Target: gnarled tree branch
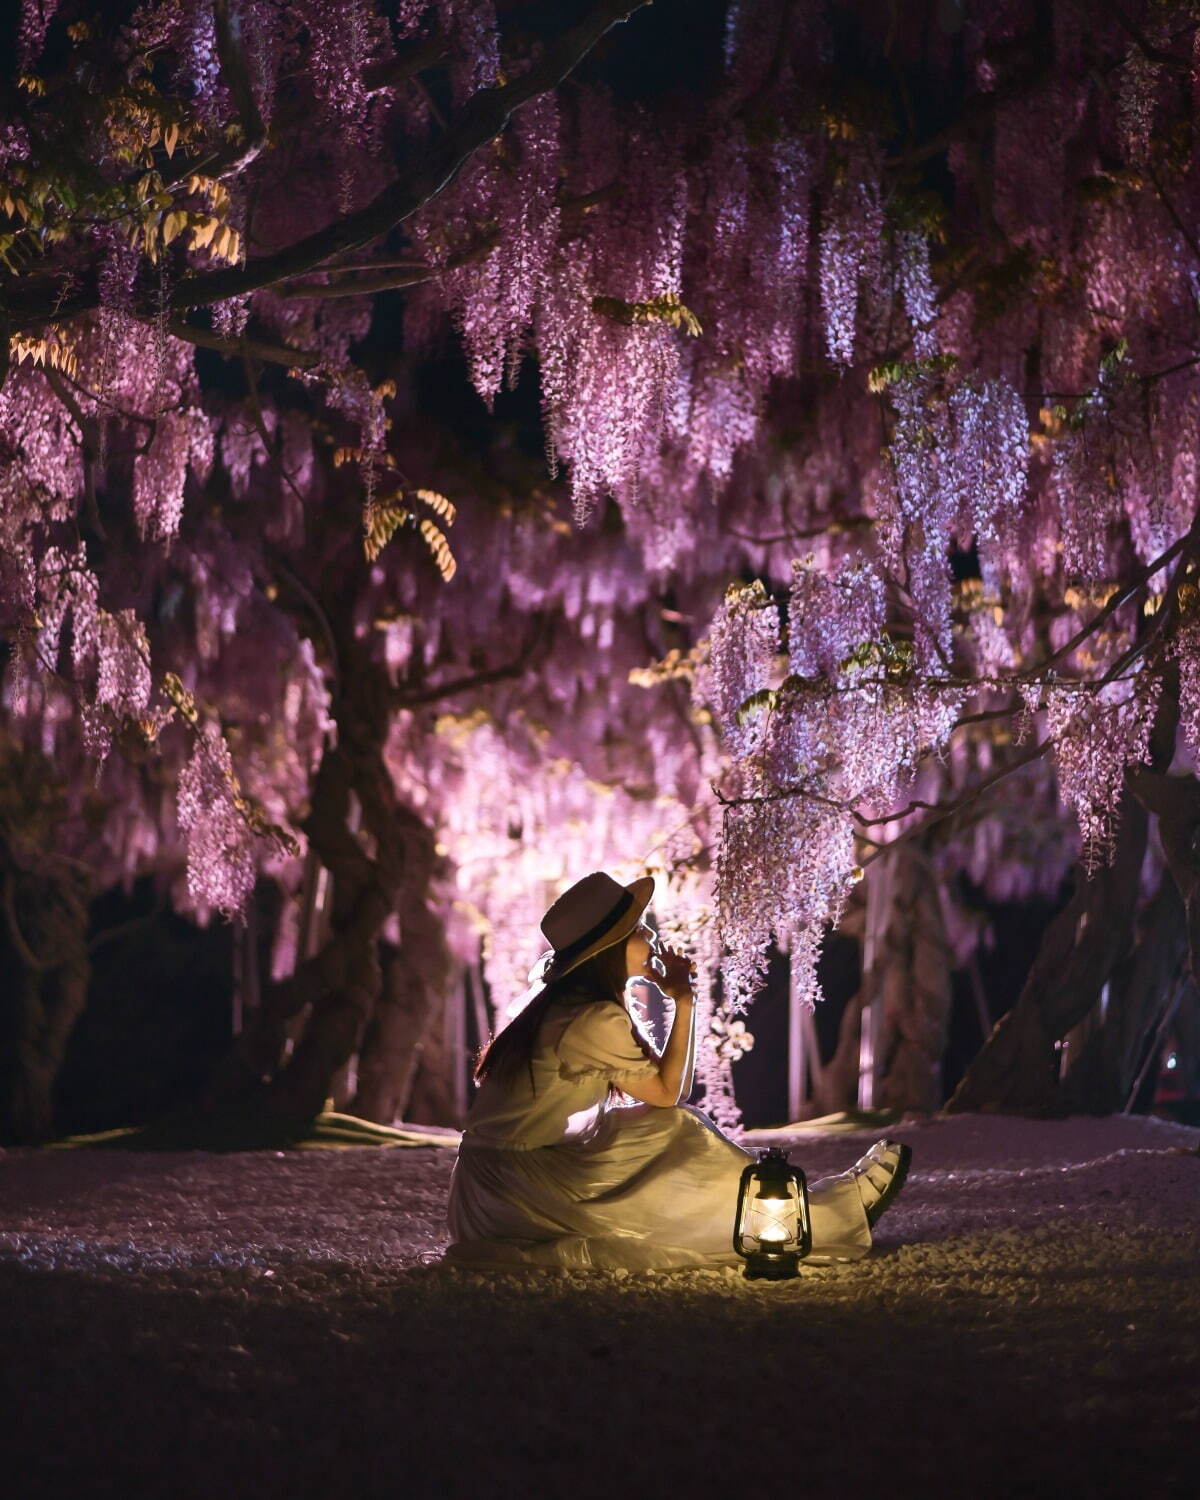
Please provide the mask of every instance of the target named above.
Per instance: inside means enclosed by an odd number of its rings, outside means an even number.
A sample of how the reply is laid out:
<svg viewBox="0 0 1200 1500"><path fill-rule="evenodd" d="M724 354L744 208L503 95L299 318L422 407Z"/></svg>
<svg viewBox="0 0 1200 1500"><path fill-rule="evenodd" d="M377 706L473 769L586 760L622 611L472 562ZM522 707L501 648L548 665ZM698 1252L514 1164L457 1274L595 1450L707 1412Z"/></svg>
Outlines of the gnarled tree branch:
<svg viewBox="0 0 1200 1500"><path fill-rule="evenodd" d="M460 255L453 257L443 265L416 265L408 263L396 268L381 267L376 273L359 275L326 283L300 282L280 287L276 294L282 298L325 299L374 294L381 291L403 288L424 283L441 275L484 259L495 247L499 239L498 233L494 232L483 237ZM340 278L349 268L331 266L325 274ZM359 266L358 271L371 268Z"/></svg>
<svg viewBox="0 0 1200 1500"><path fill-rule="evenodd" d="M336 256L359 249L390 232L443 191L476 151L504 130L516 109L559 86L608 30L642 7L649 0L598 0L580 20L546 44L540 58L527 72L498 88L481 91L470 100L448 130L423 157L388 186L370 204L273 253L253 259L245 265L191 275L180 280L170 292L169 305L176 310L209 305L315 271ZM15 295L10 301L13 332L38 328L50 320L65 321L98 306L98 293L92 288L54 307L44 299L21 306Z"/></svg>
<svg viewBox="0 0 1200 1500"><path fill-rule="evenodd" d="M533 634L520 653L511 661L502 666L448 680L441 683L409 689L399 689L393 696L393 705L398 708L410 708L438 701L501 681L521 676L528 668L544 635L544 617L538 617Z"/></svg>
<svg viewBox="0 0 1200 1500"><path fill-rule="evenodd" d="M167 331L175 338L231 356L245 356L298 369L312 369L320 363L320 356L314 352L274 343L242 337L228 338L209 330L196 327L180 318L169 321Z"/></svg>
<svg viewBox="0 0 1200 1500"><path fill-rule="evenodd" d="M254 95L245 58L240 14L227 0L212 0L218 53L223 80L234 100L241 129L241 137L205 157L178 161L163 179L169 183L178 182L189 176L201 173L212 178L222 178L244 170L260 155L267 142L268 134Z"/></svg>

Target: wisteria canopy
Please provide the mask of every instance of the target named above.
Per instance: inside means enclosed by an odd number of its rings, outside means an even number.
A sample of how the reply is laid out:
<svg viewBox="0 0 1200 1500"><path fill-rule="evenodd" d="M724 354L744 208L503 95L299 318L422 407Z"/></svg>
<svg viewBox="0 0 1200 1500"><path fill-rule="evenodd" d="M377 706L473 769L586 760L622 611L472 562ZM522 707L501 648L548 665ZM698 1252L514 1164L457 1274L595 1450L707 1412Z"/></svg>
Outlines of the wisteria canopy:
<svg viewBox="0 0 1200 1500"><path fill-rule="evenodd" d="M662 924L701 958L703 1022L719 1039L759 990L772 949L789 953L794 1004L813 1002L822 940L854 908L870 949L925 890L951 964L965 967L989 933L963 892L995 902L1073 891L1019 1002L963 1084L969 1104L1044 1105L1058 1041L1102 1002L1185 983L1196 899L1200 732L1200 384L1200 7L1182 0L846 0L574 0L149 0L139 5L24 0L0 117L0 304L7 361L0 397L0 852L10 941L40 988L46 1029L69 1030L85 979L47 989L94 892L152 874L183 912L237 918L253 900L272 914L270 984L221 1086L269 1088L281 1110L317 1109L334 1072L359 1052L359 1109L389 1119L396 1096L386 1017L421 1015L479 953L497 1019L524 989L540 913L565 882L591 868L658 875ZM935 1060L939 1017L914 989L888 1013L902 1043ZM727 1045L701 1057L708 1107L734 1122ZM280 1039L301 1013L310 1019L285 1064ZM1162 971L1155 989L1139 965L1150 946Z"/></svg>

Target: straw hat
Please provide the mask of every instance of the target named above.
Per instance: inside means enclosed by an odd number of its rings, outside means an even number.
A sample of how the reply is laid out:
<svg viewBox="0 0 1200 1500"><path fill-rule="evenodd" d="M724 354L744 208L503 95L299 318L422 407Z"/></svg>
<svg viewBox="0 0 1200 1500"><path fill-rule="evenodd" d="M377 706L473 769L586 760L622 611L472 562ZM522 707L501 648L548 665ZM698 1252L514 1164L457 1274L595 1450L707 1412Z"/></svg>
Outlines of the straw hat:
<svg viewBox="0 0 1200 1500"><path fill-rule="evenodd" d="M545 983L563 976L599 952L626 939L637 926L653 894L653 877L641 877L625 887L604 872L593 872L575 883L554 902L541 921L541 930L554 951L544 957L539 979Z"/></svg>

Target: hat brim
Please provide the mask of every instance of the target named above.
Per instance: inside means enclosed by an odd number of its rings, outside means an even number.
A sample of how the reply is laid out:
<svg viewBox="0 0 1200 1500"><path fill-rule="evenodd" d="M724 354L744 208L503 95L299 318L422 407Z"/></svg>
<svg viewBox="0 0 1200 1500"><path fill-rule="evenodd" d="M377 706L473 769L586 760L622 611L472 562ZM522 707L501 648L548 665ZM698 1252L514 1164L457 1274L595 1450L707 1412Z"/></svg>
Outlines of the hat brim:
<svg viewBox="0 0 1200 1500"><path fill-rule="evenodd" d="M579 954L564 963L552 950L539 961L538 969L549 957L549 962L540 974L541 983L546 984L561 978L587 961L598 953L627 939L637 926L654 893L654 877L647 876L638 878L623 888L632 896L632 904L604 933Z"/></svg>

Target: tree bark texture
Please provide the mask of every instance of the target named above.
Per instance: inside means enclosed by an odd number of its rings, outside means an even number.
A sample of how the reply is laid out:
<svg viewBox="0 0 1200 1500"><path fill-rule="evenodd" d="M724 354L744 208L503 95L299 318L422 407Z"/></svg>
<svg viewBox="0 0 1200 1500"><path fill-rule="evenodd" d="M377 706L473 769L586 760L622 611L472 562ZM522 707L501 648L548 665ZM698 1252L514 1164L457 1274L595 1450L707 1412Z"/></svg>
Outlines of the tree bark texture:
<svg viewBox="0 0 1200 1500"><path fill-rule="evenodd" d="M1123 1111L1168 1007L1176 1001L1187 958L1184 908L1172 879L1166 875L1142 914L1135 932L1132 949L1114 969L1108 983L1108 999L1102 1015L1098 1006L1088 1015L1085 1029L1080 1027L1078 1055L1071 1059L1061 1085L1062 1105L1068 1113L1108 1114Z"/></svg>
<svg viewBox="0 0 1200 1500"><path fill-rule="evenodd" d="M1000 1019L944 1109L949 1113L985 1110L1004 1113L1051 1114L1061 1112L1065 1103L1059 1096L1057 1043L1088 1014L1118 963L1124 958L1132 942L1148 828L1146 812L1128 791L1121 799L1119 830L1113 862L1089 877L1078 867L1073 895L1065 908L1048 925L1037 957L1014 1007Z"/></svg>
<svg viewBox="0 0 1200 1500"><path fill-rule="evenodd" d="M1185 915L1189 967L1193 981L1200 981L1200 785L1193 776L1171 776L1157 773L1148 768L1139 768L1129 776L1132 789L1142 805L1157 817L1161 844L1168 868L1182 899Z"/></svg>
<svg viewBox="0 0 1200 1500"><path fill-rule="evenodd" d="M54 1135L54 1089L70 1037L86 1003L90 972L87 944L89 907L86 883L75 871L17 872L9 865L3 870L4 940L2 944L4 981L0 996L0 1058L4 1059L0 1091L0 1141L31 1146L48 1140Z"/></svg>
<svg viewBox="0 0 1200 1500"><path fill-rule="evenodd" d="M810 1078L810 1096L804 1111L805 1119L856 1109L861 1046L862 1008L865 994L860 971L859 986L847 1001L839 1019L837 1040L834 1052L826 1063L814 1057ZM856 943L862 954L866 915L866 895L863 884L855 888L838 934Z"/></svg>
<svg viewBox="0 0 1200 1500"><path fill-rule="evenodd" d="M321 1111L339 1071L358 1051L383 989L378 940L390 915L399 909L402 924L420 929L426 888L434 866L433 836L421 819L398 799L384 756L391 715L391 685L384 669L347 630L340 639L341 691L336 705L337 743L326 748L315 782L305 831L314 854L330 875L333 895L326 939L311 957L301 957L291 978L268 988L262 1005L208 1094L208 1109L217 1113L239 1104L283 1118L310 1119ZM305 1021L286 1064L280 1067L279 1048L290 1022ZM351 818L356 799L361 818Z"/></svg>
<svg viewBox="0 0 1200 1500"><path fill-rule="evenodd" d="M1177 1085L1182 1100L1187 1103L1200 1102L1200 990L1193 980L1182 987L1173 1021L1173 1034L1176 1045Z"/></svg>
<svg viewBox="0 0 1200 1500"><path fill-rule="evenodd" d="M171 288L168 302L174 310L205 306L311 272L343 252L360 249L390 232L444 190L474 153L502 132L520 106L558 87L610 28L625 19L649 0L597 0L569 26L546 41L532 66L499 86L480 91L467 102L442 135L397 175L370 203L281 248L250 259L244 265L187 275ZM13 332L75 317L98 305L98 294L90 287L68 296L15 300L9 316ZM243 121L242 140L233 149L237 156L253 147L254 125Z"/></svg>
<svg viewBox="0 0 1200 1500"><path fill-rule="evenodd" d="M413 1124L462 1124L458 1116L457 1092L454 1086L453 1069L462 1063L461 1055L456 1055L452 1047L450 1007L459 1003L459 997L443 989L437 994L418 1052L407 1113Z"/></svg>
<svg viewBox="0 0 1200 1500"><path fill-rule="evenodd" d="M0 1140L31 1145L50 1139L54 1129L54 1088L73 1029L86 1004L90 972L88 949L91 879L87 867L58 853L55 845L64 811L60 788L50 764L36 751L7 739L0 741Z"/></svg>
<svg viewBox="0 0 1200 1500"><path fill-rule="evenodd" d="M887 857L892 866L887 920L875 956L875 1002L883 1007L876 1105L893 1110L934 1112L941 1106L941 1067L947 1039L952 1001L950 960L937 879L923 850L914 843L902 844Z"/></svg>
<svg viewBox="0 0 1200 1500"><path fill-rule="evenodd" d="M432 873L432 839L420 849L425 858L413 860L407 873L402 909L400 946L386 955L382 990L360 1051L357 1094L351 1107L357 1116L388 1125L405 1116L420 1067L427 1051L430 1032L439 1023L450 977L450 967L441 925L427 904L426 892ZM447 1123L450 1116L445 1115L436 1123Z"/></svg>
<svg viewBox="0 0 1200 1500"><path fill-rule="evenodd" d="M989 1111L1038 1115L1062 1113L1072 1107L1071 1093L1060 1090L1057 1043L1086 1018L1134 943L1141 895L1141 879L1149 832L1147 807L1156 812L1146 792L1174 779L1162 775L1173 759L1179 721L1178 670L1170 661L1163 670L1162 689L1148 749L1148 765L1128 769L1118 809L1117 840L1111 862L1090 877L1081 864L1076 867L1074 892L1066 907L1048 924L1037 956L1016 1004L997 1024L945 1107L946 1112ZM1166 824L1160 814L1159 826L1169 867L1174 871ZM1196 820L1200 824L1200 798L1197 794ZM1200 922L1200 903L1194 919Z"/></svg>
<svg viewBox="0 0 1200 1500"><path fill-rule="evenodd" d="M840 1020L837 1047L829 1061L813 1074L812 1107L814 1117L854 1110L857 1104L862 1015L866 989L860 987L859 991L847 1001Z"/></svg>

